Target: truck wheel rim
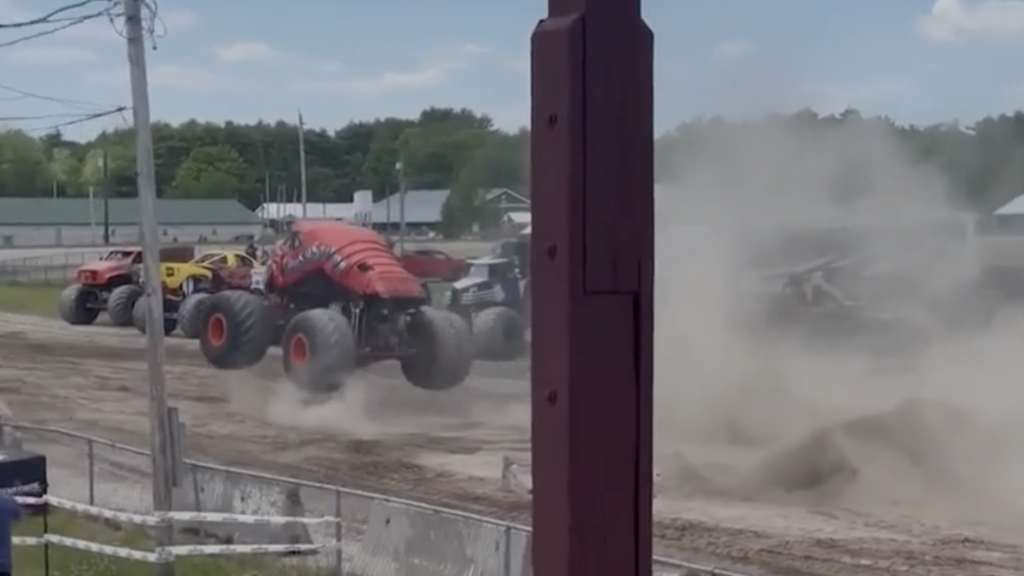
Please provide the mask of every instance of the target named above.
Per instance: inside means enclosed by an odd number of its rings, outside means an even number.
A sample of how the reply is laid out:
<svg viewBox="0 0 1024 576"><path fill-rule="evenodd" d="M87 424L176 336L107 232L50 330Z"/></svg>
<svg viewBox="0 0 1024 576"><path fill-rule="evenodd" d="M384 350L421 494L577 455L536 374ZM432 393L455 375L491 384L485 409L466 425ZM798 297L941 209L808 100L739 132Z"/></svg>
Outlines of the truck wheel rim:
<svg viewBox="0 0 1024 576"><path fill-rule="evenodd" d="M222 314L216 313L209 318L207 328L207 334L210 344L217 346L223 345L227 338L227 324L226 319Z"/></svg>
<svg viewBox="0 0 1024 576"><path fill-rule="evenodd" d="M289 357L292 363L297 366L303 366L308 363L310 354L308 338L301 334L296 334L291 339L289 343Z"/></svg>

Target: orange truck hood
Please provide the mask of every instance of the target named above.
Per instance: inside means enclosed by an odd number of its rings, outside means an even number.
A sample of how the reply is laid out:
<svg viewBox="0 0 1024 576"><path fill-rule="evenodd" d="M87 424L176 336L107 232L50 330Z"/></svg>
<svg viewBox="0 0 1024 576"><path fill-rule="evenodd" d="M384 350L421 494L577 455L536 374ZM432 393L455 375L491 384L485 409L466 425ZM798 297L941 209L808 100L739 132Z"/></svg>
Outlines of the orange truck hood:
<svg viewBox="0 0 1024 576"><path fill-rule="evenodd" d="M78 268L77 275L81 280L83 273L93 277L90 282L101 282L115 275L129 274L131 266L128 262L108 261L97 261L85 264Z"/></svg>

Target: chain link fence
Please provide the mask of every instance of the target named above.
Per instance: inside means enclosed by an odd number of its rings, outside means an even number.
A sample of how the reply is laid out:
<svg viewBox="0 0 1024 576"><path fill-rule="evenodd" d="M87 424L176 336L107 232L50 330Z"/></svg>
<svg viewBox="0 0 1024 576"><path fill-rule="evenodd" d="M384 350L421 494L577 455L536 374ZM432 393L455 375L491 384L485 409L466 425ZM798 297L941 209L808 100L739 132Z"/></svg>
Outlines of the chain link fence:
<svg viewBox="0 0 1024 576"><path fill-rule="evenodd" d="M529 528L500 520L344 488L185 460L176 481L174 502L175 510L294 517L338 517L343 521L334 524L292 525L209 523L176 523L175 531L223 543L244 544L323 544L342 541L342 547L287 561L306 563L340 576L532 576ZM24 424L7 424L1 428L0 445L17 445L47 457L50 480L49 492L54 496L109 509L140 514L152 513L151 459L148 451L94 437L57 428ZM743 576L725 570L656 557L654 576Z"/></svg>

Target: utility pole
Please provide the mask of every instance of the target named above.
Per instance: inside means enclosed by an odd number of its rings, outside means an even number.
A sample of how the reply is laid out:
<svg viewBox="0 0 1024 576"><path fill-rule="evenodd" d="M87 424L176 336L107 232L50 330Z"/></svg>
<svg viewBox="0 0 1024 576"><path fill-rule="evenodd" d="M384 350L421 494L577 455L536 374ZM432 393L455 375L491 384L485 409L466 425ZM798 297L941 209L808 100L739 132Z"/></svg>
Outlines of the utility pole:
<svg viewBox="0 0 1024 576"><path fill-rule="evenodd" d="M90 185L88 188L89 210L90 226L90 244L94 244L96 240L96 218L94 202L95 200L95 191L94 186Z"/></svg>
<svg viewBox="0 0 1024 576"><path fill-rule="evenodd" d="M308 215L307 210L308 197L307 182L307 174L304 133L304 121L300 110L298 113L299 147L300 165L300 180L301 192L302 218L306 219Z"/></svg>
<svg viewBox="0 0 1024 576"><path fill-rule="evenodd" d="M386 209L386 216L385 235L390 243L392 236L392 204L390 192L388 189L389 185L385 189L385 197L386 201L385 205Z"/></svg>
<svg viewBox="0 0 1024 576"><path fill-rule="evenodd" d="M399 230L398 255L404 255L405 249L406 225L406 188L404 152L400 152L400 158L397 164L399 189Z"/></svg>
<svg viewBox="0 0 1024 576"><path fill-rule="evenodd" d="M143 0L123 0L136 145L138 194L140 209L140 222L143 239L143 264L147 307L146 322L146 351L151 432L153 508L156 513L172 511L173 469L170 422L165 388L163 312L159 272L160 244L156 214L156 184L144 37L142 17ZM155 541L156 547L167 547L173 545L173 529L170 525L157 529ZM172 576L174 571L173 563L157 564L157 576Z"/></svg>
<svg viewBox="0 0 1024 576"><path fill-rule="evenodd" d="M103 187L102 191L103 195L103 240L105 245L109 245L111 240L110 235L110 223L109 200L111 191L109 177L109 157L108 152L105 147L102 152L101 162L102 180Z"/></svg>

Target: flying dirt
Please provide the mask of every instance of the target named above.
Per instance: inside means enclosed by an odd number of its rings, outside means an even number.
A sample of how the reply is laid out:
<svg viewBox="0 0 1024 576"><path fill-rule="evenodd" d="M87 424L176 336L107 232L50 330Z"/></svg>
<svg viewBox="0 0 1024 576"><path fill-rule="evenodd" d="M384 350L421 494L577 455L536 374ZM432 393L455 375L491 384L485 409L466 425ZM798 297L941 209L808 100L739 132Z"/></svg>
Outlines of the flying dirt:
<svg viewBox="0 0 1024 576"><path fill-rule="evenodd" d="M808 562L794 566L778 560L779 542L744 560L785 573L908 573L913 574L1020 573L1024 560L1017 545L981 545L985 537L1012 544L1024 534L1017 488L1024 479L1024 425L1019 423L1024 396L1014 377L1024 366L1015 352L1023 325L1019 311L1001 304L985 281L984 247L973 236L970 218L946 204L949 190L936 170L913 164L889 138L884 124L861 121L818 131L767 121L733 128L737 135L694 148L680 180L657 191L656 458L659 477L655 510L686 512L707 498L770 507L759 525L733 508L735 530L764 531L766 523L787 534L821 532L820 546L806 549ZM865 297L829 295L828 314L802 314L818 323L810 337L794 338L794 323L762 322L755 304L787 291L786 276L767 272L780 265L799 275L854 268ZM774 506L828 516L834 522L803 531L800 520ZM835 339L822 336L852 329L867 337ZM898 345L891 334L913 332L913 346ZM813 294L804 281L794 293L799 299ZM844 571L827 565L847 557ZM856 265L833 266L830 262L851 259ZM987 550L983 556L968 549L979 545Z"/></svg>

